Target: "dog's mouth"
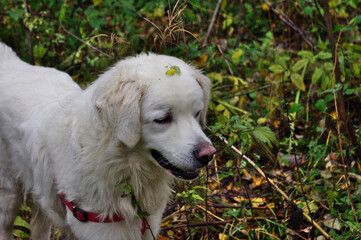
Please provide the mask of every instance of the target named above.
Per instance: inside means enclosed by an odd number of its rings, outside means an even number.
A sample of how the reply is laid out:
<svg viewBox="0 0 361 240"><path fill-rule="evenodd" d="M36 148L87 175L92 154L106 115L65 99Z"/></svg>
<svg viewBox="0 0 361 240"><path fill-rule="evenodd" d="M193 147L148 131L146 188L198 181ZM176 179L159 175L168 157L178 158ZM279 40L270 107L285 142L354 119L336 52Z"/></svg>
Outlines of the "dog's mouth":
<svg viewBox="0 0 361 240"><path fill-rule="evenodd" d="M189 170L183 170L171 164L161 153L156 150L153 149L150 151L153 158L157 161L159 165L166 169L170 171L172 175L180 179L185 180L190 180L195 178L198 177L200 171L199 169Z"/></svg>

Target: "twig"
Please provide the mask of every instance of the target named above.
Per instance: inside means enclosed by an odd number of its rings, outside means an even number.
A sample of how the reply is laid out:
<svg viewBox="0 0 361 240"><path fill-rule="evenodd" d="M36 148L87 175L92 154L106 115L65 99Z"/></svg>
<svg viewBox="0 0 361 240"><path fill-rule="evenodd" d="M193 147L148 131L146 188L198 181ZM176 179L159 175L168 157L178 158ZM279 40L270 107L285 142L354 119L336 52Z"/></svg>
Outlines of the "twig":
<svg viewBox="0 0 361 240"><path fill-rule="evenodd" d="M178 210L174 212L167 216L162 219L163 222L165 222L172 218L174 216L178 214L180 214L184 211Z"/></svg>
<svg viewBox="0 0 361 240"><path fill-rule="evenodd" d="M318 50L315 46L315 45L310 39L306 37L304 33L281 11L280 10L276 10L269 1L265 0L264 1L279 18L286 24L290 27L299 35L305 40L307 44L308 44L313 48L317 50Z"/></svg>
<svg viewBox="0 0 361 240"><path fill-rule="evenodd" d="M192 227L205 226L209 225L208 226L222 225L234 222L234 220L224 220L226 221L221 221L207 222L193 223L185 224L175 225L166 227L162 227L161 230L162 231L164 231L174 229L181 228Z"/></svg>
<svg viewBox="0 0 361 240"><path fill-rule="evenodd" d="M209 214L208 207L208 190L207 192L208 186L208 176L209 178L208 171L208 165L206 168L206 180L205 185L206 183L205 194L205 209L199 206L198 207L205 211L206 222L208 222L208 212ZM208 225L206 225L206 234L207 240L209 239L209 232ZM214 216L214 215L210 213L210 214ZM221 220L223 220L222 218Z"/></svg>
<svg viewBox="0 0 361 240"><path fill-rule="evenodd" d="M187 234L188 236L186 237L190 237L191 236L190 231L190 225L188 212L187 205L186 201L184 201L184 205L186 218L187 225L186 223L187 229ZM183 181L183 190L186 191L185 184Z"/></svg>
<svg viewBox="0 0 361 240"><path fill-rule="evenodd" d="M351 194L346 165L343 154L341 134L340 127L340 118L346 122L346 127L348 131L353 130L353 126L348 124L349 120L348 114L346 113L343 96L343 89L340 89L336 98L336 92L333 92L334 102L337 119L337 128L339 144L339 149L342 161L343 168L346 187L347 189L348 197L350 201L351 208L353 212L356 223L358 223L358 218L354 206ZM328 0L323 0L322 3L324 11L324 18L326 25L328 33L332 55L334 63L334 67L332 73L331 83L333 88L335 88L335 77L337 83L341 83L341 74L338 62L337 50L340 39L343 29L340 31L336 45L335 41L332 29L333 29L332 22L329 10ZM355 146L359 145L357 141L357 145L353 145ZM352 142L352 136L350 136Z"/></svg>
<svg viewBox="0 0 361 240"><path fill-rule="evenodd" d="M204 208L198 205L196 206L205 212L211 215L215 218L221 221L223 221L225 220L221 218L211 212ZM207 220L206 222L208 222ZM207 225L206 226L207 228Z"/></svg>
<svg viewBox="0 0 361 240"><path fill-rule="evenodd" d="M352 178L356 179L357 181L361 181L361 176L351 172L348 172L348 175Z"/></svg>
<svg viewBox="0 0 361 240"><path fill-rule="evenodd" d="M72 33L70 32L62 26L61 25L61 29L65 32L70 35L74 38L86 45L92 49L110 58L110 59L117 60L116 58L110 55L95 47L81 39Z"/></svg>
<svg viewBox="0 0 361 240"><path fill-rule="evenodd" d="M341 77L341 73L338 61L336 60L338 59L337 52L337 48L342 31L341 31L336 45L333 33L333 26L329 9L328 1L322 1L323 6L324 10L324 19L326 26L330 43L332 58L335 64L333 73L332 77L335 77L337 84L342 84ZM359 161L361 161L361 147L356 136L354 128L352 122L349 117L348 113L346 109L345 104L342 87L337 94L337 102L339 110L339 115L337 114L338 119L340 115L342 121L345 123L346 131L352 144L356 149L355 153Z"/></svg>
<svg viewBox="0 0 361 240"><path fill-rule="evenodd" d="M147 219L145 217L146 224L148 228L150 231L151 235L153 239L154 240L156 240L150 225L149 224Z"/></svg>
<svg viewBox="0 0 361 240"><path fill-rule="evenodd" d="M216 45L219 51L223 57L227 65L229 71L232 76L234 75L229 63L228 59L226 58L224 54L222 49L221 48L217 43Z"/></svg>
<svg viewBox="0 0 361 240"><path fill-rule="evenodd" d="M241 31L241 27L242 13L243 4L243 0L239 0L239 17L237 27L237 36L236 47L238 47L240 42Z"/></svg>
<svg viewBox="0 0 361 240"><path fill-rule="evenodd" d="M207 44L208 39L211 32L216 19L220 9L221 3L222 5L223 0L218 0L215 10L212 17L210 25L209 25L207 30L206 37L204 39L201 47L204 48Z"/></svg>
<svg viewBox="0 0 361 240"><path fill-rule="evenodd" d="M260 175L268 181L275 190L283 196L285 200L293 205L295 205L295 203L274 183L272 179L268 178L266 175L257 164L256 164L249 158L242 153L242 152L232 145L231 148L233 150L238 154L256 169ZM304 217L315 227L328 239L332 239L316 222L312 220L310 216L309 216L304 212L302 212ZM228 141L222 137L219 137L220 139L228 145Z"/></svg>
<svg viewBox="0 0 361 240"><path fill-rule="evenodd" d="M24 0L24 7L26 23L25 24L26 26L28 50L29 52L30 62L33 66L34 62L33 49L32 36L32 32L30 28L28 27L30 14L29 7L27 0Z"/></svg>
<svg viewBox="0 0 361 240"><path fill-rule="evenodd" d="M189 227L203 227L208 225L209 226L213 226L220 225L229 224L233 226L233 224L235 220L226 220L222 221L215 221L207 222L189 223ZM164 227L161 227L160 231L165 231L180 228L184 228L188 227L188 224L179 224L181 225L176 225ZM242 221L247 222L254 220L273 219L275 218L263 217L256 217L254 218L245 218L239 219L237 218L238 221Z"/></svg>

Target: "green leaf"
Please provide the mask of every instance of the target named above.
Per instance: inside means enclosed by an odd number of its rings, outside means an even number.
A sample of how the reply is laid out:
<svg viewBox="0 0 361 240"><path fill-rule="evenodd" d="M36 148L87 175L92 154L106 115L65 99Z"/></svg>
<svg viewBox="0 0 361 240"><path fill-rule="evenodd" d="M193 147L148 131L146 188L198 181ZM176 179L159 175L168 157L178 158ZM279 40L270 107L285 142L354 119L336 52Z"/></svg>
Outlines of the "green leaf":
<svg viewBox="0 0 361 240"><path fill-rule="evenodd" d="M59 19L62 21L65 21L66 13L67 12L68 4L67 5L65 1L64 3L61 7L59 15Z"/></svg>
<svg viewBox="0 0 361 240"><path fill-rule="evenodd" d="M315 108L319 110L321 112L325 112L327 109L327 104L325 100L323 99L319 99L315 104Z"/></svg>
<svg viewBox="0 0 361 240"><path fill-rule="evenodd" d="M232 167L233 165L233 160L228 160L226 163L226 167Z"/></svg>
<svg viewBox="0 0 361 240"><path fill-rule="evenodd" d="M312 14L313 8L310 6L306 6L304 9L305 16L312 16Z"/></svg>
<svg viewBox="0 0 361 240"><path fill-rule="evenodd" d="M327 71L333 71L334 66L333 63L329 62L326 62L324 65L324 70Z"/></svg>
<svg viewBox="0 0 361 240"><path fill-rule="evenodd" d="M328 93L332 93L332 94L337 92L338 91L342 89L342 85L341 83L337 83L336 85L335 83L335 88L329 88L322 92L321 91L321 95L324 94Z"/></svg>
<svg viewBox="0 0 361 240"><path fill-rule="evenodd" d="M299 50L298 55L304 58L306 58L311 59L314 55L311 51L303 50L305 51L300 51Z"/></svg>
<svg viewBox="0 0 361 240"><path fill-rule="evenodd" d="M218 104L216 107L216 111L219 112L223 111L225 108L226 107L222 104Z"/></svg>
<svg viewBox="0 0 361 240"><path fill-rule="evenodd" d="M132 193L132 188L131 184L126 184L122 187L124 188L122 189L124 194L128 195Z"/></svg>
<svg viewBox="0 0 361 240"><path fill-rule="evenodd" d="M275 73L281 73L285 71L285 70L281 65L277 64L271 66L270 65L269 70Z"/></svg>
<svg viewBox="0 0 361 240"><path fill-rule="evenodd" d="M232 54L232 61L234 64L238 64L241 60L241 57L244 55L244 51L243 50L240 50L236 51L236 52Z"/></svg>
<svg viewBox="0 0 361 240"><path fill-rule="evenodd" d="M172 68L166 71L166 75L171 76L173 76L174 75L176 71L175 68Z"/></svg>
<svg viewBox="0 0 361 240"><path fill-rule="evenodd" d="M301 75L297 73L292 73L291 76L291 80L295 85L298 88L303 91L305 91L305 85L303 79Z"/></svg>
<svg viewBox="0 0 361 240"><path fill-rule="evenodd" d="M312 84L316 84L322 76L323 76L324 72L321 68L316 68L313 74L312 75Z"/></svg>
<svg viewBox="0 0 361 240"><path fill-rule="evenodd" d="M325 77L321 79L321 88L322 90L326 90L330 88L332 84L331 81L330 77L327 75Z"/></svg>
<svg viewBox="0 0 361 240"><path fill-rule="evenodd" d="M223 82L223 78L221 74L213 72L209 73L207 75L210 79L215 80L221 83Z"/></svg>
<svg viewBox="0 0 361 240"><path fill-rule="evenodd" d="M166 71L166 75L170 76L174 76L172 75L176 74L180 75L181 73L180 68L177 66L171 66L171 67L170 69Z"/></svg>
<svg viewBox="0 0 361 240"><path fill-rule="evenodd" d="M20 206L20 211L29 212L30 213L31 212L31 208L25 204L22 204L21 208Z"/></svg>
<svg viewBox="0 0 361 240"><path fill-rule="evenodd" d="M304 109L304 108L301 104L297 103L295 103L290 107L289 112L292 113L296 113Z"/></svg>
<svg viewBox="0 0 361 240"><path fill-rule="evenodd" d="M7 15L8 13L10 17L11 18L16 21L20 20L19 19L22 15L24 11L23 9L14 9L16 10L14 10L9 11L11 10L6 11Z"/></svg>
<svg viewBox="0 0 361 240"><path fill-rule="evenodd" d="M19 216L17 216L14 223L14 226L19 227L21 227L25 229L30 229L29 224L28 222L24 220ZM29 238L29 234L20 229L16 229L13 231L13 235L18 238Z"/></svg>
<svg viewBox="0 0 361 240"><path fill-rule="evenodd" d="M20 216L17 216L15 220L14 225L15 226L23 227L24 228L29 229L29 223L21 218Z"/></svg>
<svg viewBox="0 0 361 240"><path fill-rule="evenodd" d="M287 69L287 66L290 59L290 56L286 55L285 56L281 56L277 58L276 63L280 64L281 65L283 69Z"/></svg>
<svg viewBox="0 0 361 240"><path fill-rule="evenodd" d="M232 81L235 86L239 85L239 83L240 83L245 86L249 85L248 84L248 82L247 82L241 78L239 77L232 76L228 76L228 79Z"/></svg>
<svg viewBox="0 0 361 240"><path fill-rule="evenodd" d="M291 71L296 72L300 70L304 67L309 63L309 60L305 58L302 59L298 61L291 67Z"/></svg>
<svg viewBox="0 0 361 240"><path fill-rule="evenodd" d="M22 239L26 238L27 239L30 237L29 234L19 229L15 229L13 232L13 235L18 238Z"/></svg>
<svg viewBox="0 0 361 240"><path fill-rule="evenodd" d="M273 142L273 144L278 146L278 142L275 135L271 130L270 128L262 126L257 126L253 131L252 133L255 138L260 141L267 144L271 147Z"/></svg>
<svg viewBox="0 0 361 240"><path fill-rule="evenodd" d="M334 99L334 98L333 94L328 94L330 95L326 95L324 99L326 103L327 103L332 100Z"/></svg>
<svg viewBox="0 0 361 240"><path fill-rule="evenodd" d="M147 217L151 215L147 212L139 211L137 213L138 218Z"/></svg>
<svg viewBox="0 0 361 240"><path fill-rule="evenodd" d="M322 60L326 59L330 59L332 56L333 55L329 52L319 52L315 57L319 59L324 59Z"/></svg>
<svg viewBox="0 0 361 240"><path fill-rule="evenodd" d="M352 20L351 18L350 24L355 24L356 25L361 23L361 15L356 15Z"/></svg>
<svg viewBox="0 0 361 240"><path fill-rule="evenodd" d="M195 200L204 201L204 200L200 195L196 194L192 194L192 196L194 199Z"/></svg>
<svg viewBox="0 0 361 240"><path fill-rule="evenodd" d="M40 58L44 57L45 53L46 55L47 49L41 44L34 46L33 52L34 58Z"/></svg>

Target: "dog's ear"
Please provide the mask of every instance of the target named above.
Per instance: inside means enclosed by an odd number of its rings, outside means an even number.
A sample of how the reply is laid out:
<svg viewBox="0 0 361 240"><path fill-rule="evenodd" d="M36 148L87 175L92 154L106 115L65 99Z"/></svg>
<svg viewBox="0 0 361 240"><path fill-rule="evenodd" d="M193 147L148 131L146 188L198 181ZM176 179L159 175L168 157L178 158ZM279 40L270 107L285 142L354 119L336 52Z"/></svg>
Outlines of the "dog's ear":
<svg viewBox="0 0 361 240"><path fill-rule="evenodd" d="M209 78L204 75L198 70L197 69L196 79L199 84L200 85L203 92L204 106L204 108L201 113L200 118L200 122L203 128L204 127L206 126L206 118L208 110L208 106L210 99L211 82Z"/></svg>
<svg viewBox="0 0 361 240"><path fill-rule="evenodd" d="M113 87L99 96L95 102L95 106L100 116L106 123L110 129L121 142L130 148L134 147L140 139L141 135L140 112L140 104L143 92L137 85L135 81L120 81Z"/></svg>

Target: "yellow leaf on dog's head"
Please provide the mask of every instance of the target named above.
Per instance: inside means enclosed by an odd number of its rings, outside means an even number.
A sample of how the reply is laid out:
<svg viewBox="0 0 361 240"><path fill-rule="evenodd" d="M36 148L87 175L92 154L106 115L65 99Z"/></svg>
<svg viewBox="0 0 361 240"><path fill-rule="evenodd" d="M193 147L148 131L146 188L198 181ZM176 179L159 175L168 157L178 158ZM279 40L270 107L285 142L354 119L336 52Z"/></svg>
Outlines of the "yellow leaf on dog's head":
<svg viewBox="0 0 361 240"><path fill-rule="evenodd" d="M180 75L181 72L179 67L177 66L171 66L171 67L170 69L166 71L166 75L170 76L174 76L172 75L176 74Z"/></svg>

